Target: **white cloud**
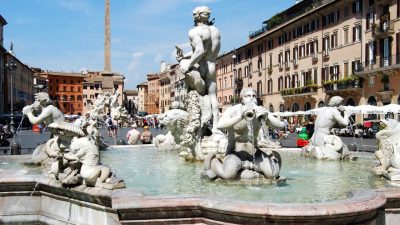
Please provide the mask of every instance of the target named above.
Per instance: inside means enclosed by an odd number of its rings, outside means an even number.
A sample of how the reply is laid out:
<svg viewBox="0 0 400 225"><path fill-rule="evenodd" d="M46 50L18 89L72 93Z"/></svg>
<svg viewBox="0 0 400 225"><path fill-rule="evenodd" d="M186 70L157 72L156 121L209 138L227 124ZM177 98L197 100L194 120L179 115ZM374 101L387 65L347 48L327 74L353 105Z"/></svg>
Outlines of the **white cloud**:
<svg viewBox="0 0 400 225"><path fill-rule="evenodd" d="M128 70L131 71L137 68L137 67L140 62L140 61L144 54L143 52L134 52L132 55L132 59L129 65L128 66Z"/></svg>
<svg viewBox="0 0 400 225"><path fill-rule="evenodd" d="M159 53L155 56L154 62L156 63L160 63L163 59L163 55Z"/></svg>

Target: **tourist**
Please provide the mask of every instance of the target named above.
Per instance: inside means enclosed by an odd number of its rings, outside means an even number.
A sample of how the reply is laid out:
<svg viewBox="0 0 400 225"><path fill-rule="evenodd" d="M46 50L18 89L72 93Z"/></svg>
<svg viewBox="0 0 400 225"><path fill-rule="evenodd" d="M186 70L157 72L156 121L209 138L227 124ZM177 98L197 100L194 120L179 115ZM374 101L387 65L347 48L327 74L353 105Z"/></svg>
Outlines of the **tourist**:
<svg viewBox="0 0 400 225"><path fill-rule="evenodd" d="M152 142L153 137L151 131L150 133L149 128L148 126L144 126L144 131L141 135L140 137L142 144L151 144Z"/></svg>
<svg viewBox="0 0 400 225"><path fill-rule="evenodd" d="M140 139L140 132L136 129L137 127L136 123L131 126L132 128L131 130L127 132L126 138L129 145L133 145L137 144L139 139Z"/></svg>
<svg viewBox="0 0 400 225"><path fill-rule="evenodd" d="M111 114L107 114L107 118L105 122L106 126L107 126L108 136L111 137L112 137L113 131L113 121L110 115Z"/></svg>

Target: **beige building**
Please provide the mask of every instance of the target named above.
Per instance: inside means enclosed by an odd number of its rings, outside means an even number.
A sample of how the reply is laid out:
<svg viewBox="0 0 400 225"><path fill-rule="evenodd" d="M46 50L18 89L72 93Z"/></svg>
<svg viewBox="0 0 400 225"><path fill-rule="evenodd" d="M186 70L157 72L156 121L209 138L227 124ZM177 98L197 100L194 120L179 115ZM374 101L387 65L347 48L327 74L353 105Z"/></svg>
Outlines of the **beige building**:
<svg viewBox="0 0 400 225"><path fill-rule="evenodd" d="M119 93L118 104L123 105L124 76L120 74L114 73L106 73L100 72L84 71L83 73L85 76L83 84L83 114L92 110L97 97L101 93L110 92L114 93L117 92Z"/></svg>
<svg viewBox="0 0 400 225"><path fill-rule="evenodd" d="M260 102L271 111L303 111L326 105L331 96L338 95L344 98L347 105L398 103L400 86L399 63L399 46L400 18L399 0L343 0L304 0L264 22L264 26L258 31L251 33L247 44L219 57L217 64L217 74L218 98L221 109L233 99L235 91L240 92L241 87L252 87L256 90Z"/></svg>
<svg viewBox="0 0 400 225"><path fill-rule="evenodd" d="M148 82L144 82L137 85L138 93L138 102L137 106L138 112L146 112L145 103L148 97Z"/></svg>

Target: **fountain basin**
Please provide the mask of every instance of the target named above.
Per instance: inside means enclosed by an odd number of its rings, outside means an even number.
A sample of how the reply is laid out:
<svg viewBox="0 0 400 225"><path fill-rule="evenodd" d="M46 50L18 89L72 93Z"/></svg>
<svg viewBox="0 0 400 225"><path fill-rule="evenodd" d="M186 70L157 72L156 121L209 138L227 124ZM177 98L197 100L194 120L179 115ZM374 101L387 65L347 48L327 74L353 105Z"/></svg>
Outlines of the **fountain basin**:
<svg viewBox="0 0 400 225"><path fill-rule="evenodd" d="M196 172L201 171L202 164L193 164L182 161L173 153L165 153L153 151L151 146L136 146L135 150L117 149L102 153L103 162L111 166L118 176L126 179L127 189L110 191L101 189L76 187L72 189L67 189L43 179L40 173L28 168L19 170L12 166L20 164L11 162L27 160L27 156L13 156L9 158L1 157L0 162L0 222L10 222L54 224L122 224L154 224L199 223L265 224L269 223L280 224L348 224L352 223L379 224L397 224L400 219L398 215L400 203L400 189L391 187L383 180L367 188L356 187L357 191L345 191L337 198L328 197L336 194L321 194L316 196L329 196L325 199L296 199L292 195L293 201L277 200L266 195L259 198L263 200L253 200L252 194L248 195L244 190L253 191L255 196L270 192L283 195L294 190L287 188L297 182L290 168L291 157L297 158L297 152L282 153L284 165L281 170L288 179L285 187L253 184L243 189L243 185L230 185L226 183L201 180ZM162 176L170 179L170 174L179 177L181 172L190 173L194 178L178 185L189 185L189 189L174 190L175 184L167 184L149 187L153 179L163 184ZM299 161L302 163L292 166L298 170L295 174L302 179L306 179L300 172L309 170L310 166L317 167L310 161ZM336 168L346 173L346 164L364 162L362 156L359 162L336 162ZM226 193L226 196L210 193L208 188L223 189L221 193L239 191L235 193ZM336 188L343 183L337 183L337 177L329 183ZM177 167L169 170L160 166L164 160L166 166L171 168L171 163ZM311 190L325 189L324 186L302 191L312 195ZM152 165L152 170L143 170L145 163ZM134 165L143 169L132 171L129 165ZM373 166L373 157L366 156L366 160ZM328 169L334 168L328 166L330 162L323 162ZM136 174L141 174L141 179L135 179ZM208 182L209 187L204 184L200 187L201 182ZM139 157L146 154L147 161ZM119 168L115 167L122 158ZM123 167L127 174L121 174ZM200 183L187 183L196 180ZM196 189L201 189L196 193L192 193ZM366 176L371 180L375 177ZM4 169L6 164L10 169ZM277 192L273 188L282 190Z"/></svg>

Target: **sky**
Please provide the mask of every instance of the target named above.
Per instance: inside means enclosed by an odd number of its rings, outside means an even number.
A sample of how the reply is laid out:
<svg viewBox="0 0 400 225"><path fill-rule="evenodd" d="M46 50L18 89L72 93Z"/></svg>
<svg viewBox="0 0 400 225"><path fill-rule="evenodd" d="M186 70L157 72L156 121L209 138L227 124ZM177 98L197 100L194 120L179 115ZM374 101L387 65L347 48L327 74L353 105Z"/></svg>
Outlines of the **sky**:
<svg viewBox="0 0 400 225"><path fill-rule="evenodd" d="M221 32L221 54L232 50L245 44L248 40L248 33L262 28L262 22L293 5L296 0L126 0L110 0L111 20L111 59L112 71L125 75L125 89L136 89L136 85L146 80L146 74L160 72L160 62L164 61L168 64L173 64L177 62L174 56L175 44L181 45L185 53L190 51L188 32L193 26L192 10L197 6L206 5L212 9L211 18L215 18L215 25ZM36 67L46 70L70 72L79 72L83 70L96 71L102 71L104 66L104 0L0 0L0 14L8 23L4 28L4 47L9 50L10 43L14 42L14 53L24 63L32 67Z"/></svg>

